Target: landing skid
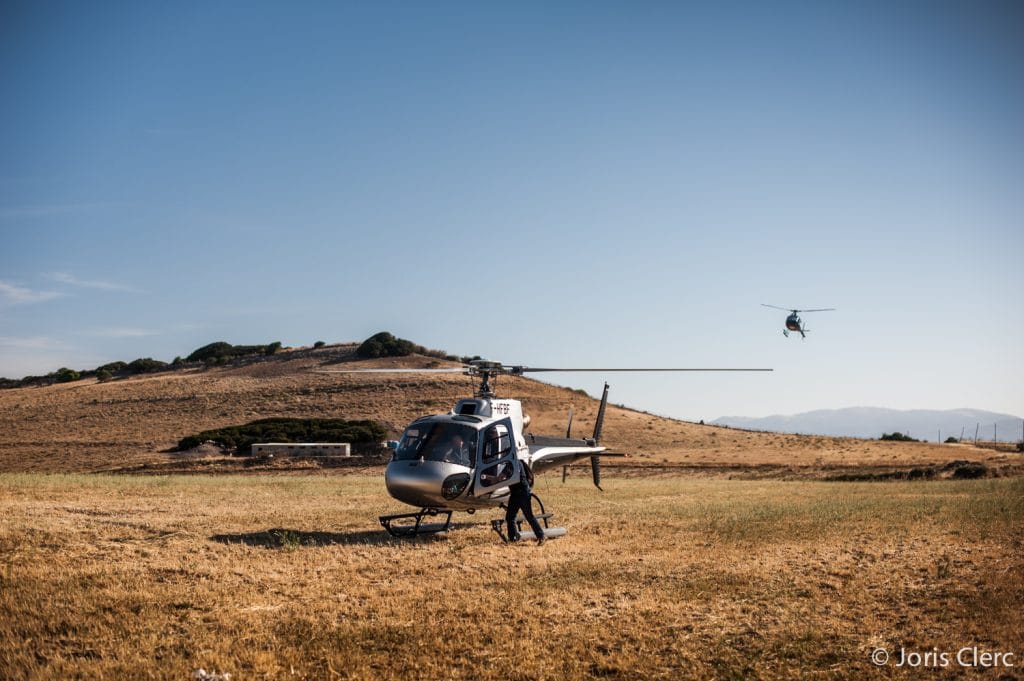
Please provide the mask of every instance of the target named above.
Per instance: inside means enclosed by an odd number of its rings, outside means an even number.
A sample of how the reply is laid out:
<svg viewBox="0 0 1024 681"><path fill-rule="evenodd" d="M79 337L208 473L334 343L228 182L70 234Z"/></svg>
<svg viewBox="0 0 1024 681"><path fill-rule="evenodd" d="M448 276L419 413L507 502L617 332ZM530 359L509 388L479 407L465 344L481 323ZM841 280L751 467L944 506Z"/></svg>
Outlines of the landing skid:
<svg viewBox="0 0 1024 681"><path fill-rule="evenodd" d="M445 532L450 530L452 511L446 509L424 508L417 512L392 515L379 517L380 523L391 536L398 538L413 538L421 535ZM445 515L444 522L423 523L423 519L428 516L433 516Z"/></svg>
<svg viewBox="0 0 1024 681"><path fill-rule="evenodd" d="M542 501L536 494L531 494L532 499L536 500L541 512L534 516L540 522L545 538L564 536L567 532L565 527L550 527L548 521L554 514L545 511ZM520 539L536 539L535 533L531 530L522 530L523 525L526 521L521 513L514 520ZM491 521L492 530L496 532L504 543L510 543L503 529L505 524L503 519L495 519Z"/></svg>

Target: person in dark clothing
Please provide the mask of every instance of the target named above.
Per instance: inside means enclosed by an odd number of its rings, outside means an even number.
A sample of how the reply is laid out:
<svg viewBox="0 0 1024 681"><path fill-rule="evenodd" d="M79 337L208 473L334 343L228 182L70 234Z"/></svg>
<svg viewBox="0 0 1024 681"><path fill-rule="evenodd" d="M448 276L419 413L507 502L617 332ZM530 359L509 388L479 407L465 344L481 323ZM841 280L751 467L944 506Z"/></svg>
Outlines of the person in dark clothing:
<svg viewBox="0 0 1024 681"><path fill-rule="evenodd" d="M513 542L520 541L520 536L514 520L520 509L533 531L539 545L544 543L545 537L543 529L533 513L531 501L532 484L534 480L532 470L522 461L516 458L514 464L520 468L520 477L518 482L510 486L510 495L507 507L506 518L509 541Z"/></svg>

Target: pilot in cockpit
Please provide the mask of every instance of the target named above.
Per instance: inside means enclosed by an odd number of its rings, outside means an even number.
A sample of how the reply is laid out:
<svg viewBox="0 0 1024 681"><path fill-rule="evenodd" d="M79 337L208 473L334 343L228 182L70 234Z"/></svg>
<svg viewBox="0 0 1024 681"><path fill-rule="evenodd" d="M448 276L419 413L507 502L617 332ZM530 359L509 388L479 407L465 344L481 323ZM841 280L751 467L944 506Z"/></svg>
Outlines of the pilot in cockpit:
<svg viewBox="0 0 1024 681"><path fill-rule="evenodd" d="M469 450L460 434L454 434L450 439L445 448L442 460L446 462L467 466L471 466Z"/></svg>

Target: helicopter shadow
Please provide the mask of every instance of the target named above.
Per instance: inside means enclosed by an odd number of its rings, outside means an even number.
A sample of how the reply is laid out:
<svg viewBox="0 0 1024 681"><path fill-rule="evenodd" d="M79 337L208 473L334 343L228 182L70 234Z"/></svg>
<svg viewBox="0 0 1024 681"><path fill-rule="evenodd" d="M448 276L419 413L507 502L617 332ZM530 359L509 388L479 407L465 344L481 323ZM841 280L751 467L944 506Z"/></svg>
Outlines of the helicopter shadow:
<svg viewBox="0 0 1024 681"><path fill-rule="evenodd" d="M287 549L310 548L341 545L345 546L356 545L367 546L402 545L427 541L441 541L446 539L445 533L429 534L408 538L395 538L382 529L367 531L337 532L308 531L283 528L273 528L259 532L212 535L209 540L228 545L243 545L271 549ZM451 523L451 530L463 528L477 527L472 523Z"/></svg>

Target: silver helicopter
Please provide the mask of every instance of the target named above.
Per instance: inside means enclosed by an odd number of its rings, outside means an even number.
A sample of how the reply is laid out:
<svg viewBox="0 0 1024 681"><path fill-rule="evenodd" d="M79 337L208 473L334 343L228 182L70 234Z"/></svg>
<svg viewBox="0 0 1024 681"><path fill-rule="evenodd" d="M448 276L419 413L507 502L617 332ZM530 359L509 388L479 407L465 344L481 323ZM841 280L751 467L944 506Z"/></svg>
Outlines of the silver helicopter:
<svg viewBox="0 0 1024 681"><path fill-rule="evenodd" d="M605 383L593 434L590 438L571 438L571 416L565 437L540 436L525 432L530 422L519 400L497 398L490 382L500 375L521 376L526 373L561 372L772 371L768 369L635 369L631 368L593 369L542 368L504 365L495 361L475 360L461 367L430 369L383 369L321 370L322 373L461 373L481 379L473 398L459 399L449 413L420 417L408 425L385 471L386 487L392 498L419 509L415 512L379 516L380 523L390 535L404 538L449 531L453 511L464 511L472 515L476 510L506 506L512 485L519 481L521 467L514 465L516 458L536 474L590 457L594 485L600 489L600 456L626 456L610 452L599 443L610 387ZM566 529L547 526L550 516L538 496L533 494L541 513L535 515L543 525L545 537L562 536ZM491 527L501 535L501 520L494 520ZM523 539L534 539L533 532L522 531ZM424 522L429 517L440 521Z"/></svg>
<svg viewBox="0 0 1024 681"><path fill-rule="evenodd" d="M799 332L802 339L806 339L806 333L810 331L797 313L833 311L837 308L799 309L786 308L767 304L762 304L762 306L791 312L785 321L785 329L783 329L784 336L788 337L790 331Z"/></svg>

